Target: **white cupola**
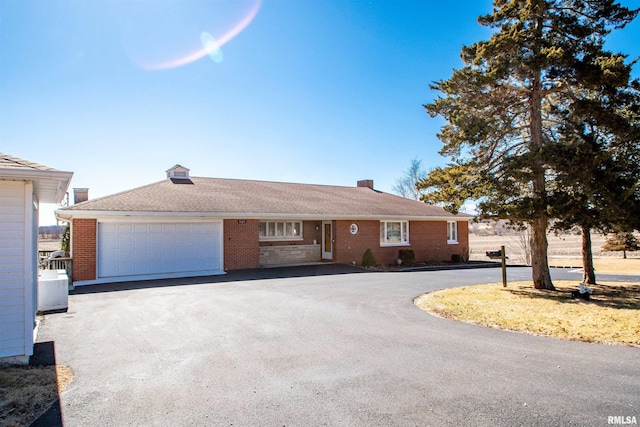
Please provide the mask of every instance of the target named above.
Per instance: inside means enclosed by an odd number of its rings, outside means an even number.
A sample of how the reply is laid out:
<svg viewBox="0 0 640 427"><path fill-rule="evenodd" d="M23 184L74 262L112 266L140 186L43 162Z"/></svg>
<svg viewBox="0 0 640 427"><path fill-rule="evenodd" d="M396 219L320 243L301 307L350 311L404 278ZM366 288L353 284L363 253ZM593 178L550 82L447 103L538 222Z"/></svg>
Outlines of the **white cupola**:
<svg viewBox="0 0 640 427"><path fill-rule="evenodd" d="M167 178L172 179L189 180L189 169L182 166L178 164L176 164L176 165L166 171L167 175Z"/></svg>

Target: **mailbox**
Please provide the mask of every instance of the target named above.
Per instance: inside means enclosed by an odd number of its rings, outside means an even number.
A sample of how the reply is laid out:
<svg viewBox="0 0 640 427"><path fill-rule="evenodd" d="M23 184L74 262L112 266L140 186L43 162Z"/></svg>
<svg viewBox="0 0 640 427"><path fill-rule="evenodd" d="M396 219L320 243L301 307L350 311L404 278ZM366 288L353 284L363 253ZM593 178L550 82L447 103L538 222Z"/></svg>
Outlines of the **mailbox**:
<svg viewBox="0 0 640 427"><path fill-rule="evenodd" d="M486 256L492 259L498 259L502 257L502 251L500 250L497 250L493 251L486 251Z"/></svg>

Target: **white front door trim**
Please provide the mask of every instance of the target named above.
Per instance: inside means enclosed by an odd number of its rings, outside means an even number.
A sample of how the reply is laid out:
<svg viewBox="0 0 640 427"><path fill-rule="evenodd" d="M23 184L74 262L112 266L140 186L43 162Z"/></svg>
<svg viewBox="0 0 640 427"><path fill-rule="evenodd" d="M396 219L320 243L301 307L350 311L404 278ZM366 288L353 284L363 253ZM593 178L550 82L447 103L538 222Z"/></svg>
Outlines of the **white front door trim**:
<svg viewBox="0 0 640 427"><path fill-rule="evenodd" d="M332 221L322 221L322 260L333 260L333 236Z"/></svg>

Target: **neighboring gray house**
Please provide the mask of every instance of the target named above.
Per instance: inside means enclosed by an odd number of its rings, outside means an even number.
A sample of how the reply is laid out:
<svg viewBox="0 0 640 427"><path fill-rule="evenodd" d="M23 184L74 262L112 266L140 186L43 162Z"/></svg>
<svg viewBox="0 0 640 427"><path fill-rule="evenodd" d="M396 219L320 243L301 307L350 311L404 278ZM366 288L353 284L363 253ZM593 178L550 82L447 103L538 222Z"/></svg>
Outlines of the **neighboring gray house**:
<svg viewBox="0 0 640 427"><path fill-rule="evenodd" d="M38 164L0 153L0 363L26 363L33 352L35 316L37 309L37 278L38 268L37 241L40 203L60 203L64 198L72 176L71 172L60 171Z"/></svg>

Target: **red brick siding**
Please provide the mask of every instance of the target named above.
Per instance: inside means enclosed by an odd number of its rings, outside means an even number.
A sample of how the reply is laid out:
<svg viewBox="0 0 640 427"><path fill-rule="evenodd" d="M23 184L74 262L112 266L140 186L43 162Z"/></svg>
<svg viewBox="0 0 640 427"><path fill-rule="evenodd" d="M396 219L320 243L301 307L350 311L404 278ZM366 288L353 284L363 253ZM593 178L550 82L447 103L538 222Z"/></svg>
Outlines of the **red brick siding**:
<svg viewBox="0 0 640 427"><path fill-rule="evenodd" d="M224 219L224 269L229 270L249 268L257 268L259 265L259 220L244 220L244 223L236 219Z"/></svg>
<svg viewBox="0 0 640 427"><path fill-rule="evenodd" d="M468 221L458 221L458 244L447 244L447 221L434 222L412 221L410 224L410 239L411 247L414 251L416 256L416 261L436 262L447 261L452 261L452 254L459 254L463 259L468 259Z"/></svg>
<svg viewBox="0 0 640 427"><path fill-rule="evenodd" d="M458 221L458 235L459 249L458 253L462 254L465 261L469 259L469 221Z"/></svg>
<svg viewBox="0 0 640 427"><path fill-rule="evenodd" d="M322 235L322 221L304 221L303 226L303 235L304 239L302 244L306 245L310 245L314 243L314 241L319 244L321 243Z"/></svg>
<svg viewBox="0 0 640 427"><path fill-rule="evenodd" d="M92 280L96 279L96 249L97 219L74 219L72 222L72 270L72 281Z"/></svg>
<svg viewBox="0 0 640 427"><path fill-rule="evenodd" d="M410 221L409 228L409 246L380 246L380 221L334 221L335 248L335 261L346 264L354 262L360 266L365 251L370 248L378 264L394 264L398 258L399 249L412 249L415 253L417 262L432 262L451 261L452 254L459 254L468 260L468 221L458 221L458 244L447 244L447 221ZM352 223L357 224L359 229L357 235L350 235L349 228Z"/></svg>
<svg viewBox="0 0 640 427"><path fill-rule="evenodd" d="M345 264L349 264L354 262L358 265L361 265L363 254L367 249L371 249L378 262L384 262L379 259L383 256L383 252L379 251L380 247L379 242L379 221L333 221L334 246L334 261ZM352 223L358 224L358 232L355 236L351 234L349 228Z"/></svg>

